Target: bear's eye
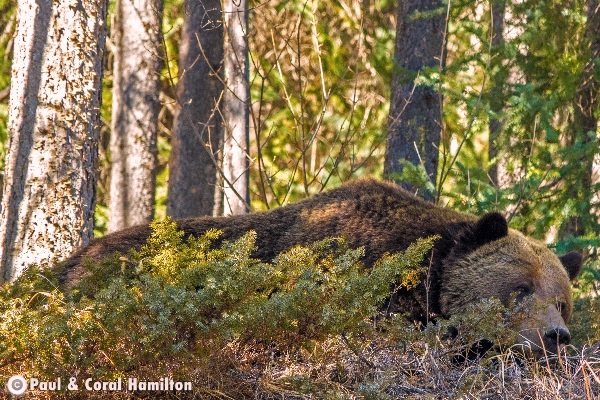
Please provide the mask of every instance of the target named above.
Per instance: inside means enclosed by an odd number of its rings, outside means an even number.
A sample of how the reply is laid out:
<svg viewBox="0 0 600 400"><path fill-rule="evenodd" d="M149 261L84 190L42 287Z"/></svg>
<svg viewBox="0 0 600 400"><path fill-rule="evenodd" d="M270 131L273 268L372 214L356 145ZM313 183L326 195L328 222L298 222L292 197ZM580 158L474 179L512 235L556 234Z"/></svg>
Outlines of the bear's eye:
<svg viewBox="0 0 600 400"><path fill-rule="evenodd" d="M532 290L529 286L525 285L521 285L517 287L515 291L517 295L516 297L516 301L518 302L522 301L525 297L532 294Z"/></svg>

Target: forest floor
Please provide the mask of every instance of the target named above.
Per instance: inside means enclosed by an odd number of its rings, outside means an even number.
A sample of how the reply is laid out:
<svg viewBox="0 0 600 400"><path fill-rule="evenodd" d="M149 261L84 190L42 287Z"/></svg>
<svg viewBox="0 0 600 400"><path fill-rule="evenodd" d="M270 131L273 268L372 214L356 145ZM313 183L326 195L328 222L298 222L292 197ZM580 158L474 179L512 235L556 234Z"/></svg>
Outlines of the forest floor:
<svg viewBox="0 0 600 400"><path fill-rule="evenodd" d="M441 345L433 347L422 341L403 347L369 343L358 349L343 340L333 340L310 353L305 351L292 357L281 355L266 362L259 362L251 357L246 360L246 368L235 371L241 392L231 393L231 387L213 391L209 390L204 394L216 398L234 398L240 397L263 399L536 399L600 399L600 342L579 350L572 348L558 357L551 357L541 360L524 360L509 349L501 352L491 352L480 359L464 362L457 361L456 352L458 348L449 348ZM233 393L231 397L218 394Z"/></svg>

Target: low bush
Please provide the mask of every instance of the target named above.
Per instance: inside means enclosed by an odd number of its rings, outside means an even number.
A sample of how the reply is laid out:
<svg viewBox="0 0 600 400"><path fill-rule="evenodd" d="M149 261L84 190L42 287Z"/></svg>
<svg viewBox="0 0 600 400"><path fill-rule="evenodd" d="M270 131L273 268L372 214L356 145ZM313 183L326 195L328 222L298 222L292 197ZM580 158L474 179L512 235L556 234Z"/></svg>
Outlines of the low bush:
<svg viewBox="0 0 600 400"><path fill-rule="evenodd" d="M330 239L305 247L295 247L281 254L270 264L251 258L256 234L250 232L233 242L225 242L219 249L211 246L221 233L212 230L199 238L184 238L173 221L153 224L153 234L141 250L114 257L97 265L88 264L90 275L66 294L59 290L54 272L31 267L15 284L3 286L0 295L0 350L1 380L17 373L24 373L42 380L60 376L109 380L119 376L152 373L155 377L170 376L183 379L201 370L224 373L219 379L225 379L230 364L237 362L229 349L252 344L257 350L287 352L314 347L315 343L342 335L347 338L368 337L374 331L371 319L389 294L391 281L407 287L417 284L420 271L418 265L431 245L431 239L420 241L403 253L386 255L372 269L364 270L360 261L363 249L350 249L342 239Z"/></svg>

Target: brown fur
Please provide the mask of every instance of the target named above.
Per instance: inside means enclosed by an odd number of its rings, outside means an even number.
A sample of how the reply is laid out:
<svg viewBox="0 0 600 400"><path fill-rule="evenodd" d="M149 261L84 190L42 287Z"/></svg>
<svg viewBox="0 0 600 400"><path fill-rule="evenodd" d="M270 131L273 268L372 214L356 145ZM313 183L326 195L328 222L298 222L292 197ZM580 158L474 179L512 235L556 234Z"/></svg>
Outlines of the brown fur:
<svg viewBox="0 0 600 400"><path fill-rule="evenodd" d="M566 259L569 273L554 254L543 245L512 230L508 231L505 219L498 214L489 214L479 220L472 216L435 206L420 199L392 184L370 180L359 180L294 204L265 212L225 218L202 217L177 221L179 227L188 235L199 236L211 228L218 228L224 232L223 238L229 240L237 238L250 229L257 232L255 257L269 262L280 252L299 244L306 244L329 237L345 237L353 247L365 246L364 264L370 266L386 252L392 253L403 251L418 238L439 235L431 254L426 261L431 261L427 291L424 283L412 290L395 293L390 303L394 309L410 314L413 318L424 321L430 317L447 316L465 309L467 305L484 298L496 297L505 302L524 285L530 287L532 296L538 302L564 303L566 307L561 313L545 310L545 315L528 318L529 324L524 330L534 330L536 335L550 328L562 328L572 309L569 276L576 274L581 264L581 258L570 254ZM145 225L130 228L98 239L76 253L61 266L60 283L67 288L79 281L86 271L82 261L87 258L98 261L115 253L143 246L151 230ZM529 337L523 341L531 345L535 338ZM539 321L529 322L537 317Z"/></svg>

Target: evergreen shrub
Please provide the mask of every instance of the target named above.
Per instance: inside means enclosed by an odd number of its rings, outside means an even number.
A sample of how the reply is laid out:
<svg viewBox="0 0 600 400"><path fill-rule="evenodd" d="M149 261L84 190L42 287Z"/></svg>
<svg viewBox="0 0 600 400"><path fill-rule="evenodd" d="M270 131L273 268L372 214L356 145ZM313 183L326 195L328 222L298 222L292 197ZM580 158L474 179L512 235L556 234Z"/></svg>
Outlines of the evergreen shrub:
<svg viewBox="0 0 600 400"><path fill-rule="evenodd" d="M64 376L88 377L110 379L135 371L139 374L190 374L194 368L228 368L227 349L252 343L255 349L273 351L289 351L314 347L314 343L342 336L350 341L357 337L367 337L375 331L373 317L389 295L392 281L405 288L416 285L421 271L420 263L432 244L433 238L420 240L403 253L385 255L371 268L365 269L360 261L364 249L350 249L343 239L332 238L303 247L295 247L281 254L271 263L262 262L251 257L255 244L255 232L249 232L236 240L213 246L221 232L210 231L200 238L185 238L172 220L153 223L153 233L141 250L115 256L101 263L88 265L90 274L66 294L57 285L56 271L30 267L15 283L2 286L0 292L0 381L18 373L43 379Z"/></svg>

